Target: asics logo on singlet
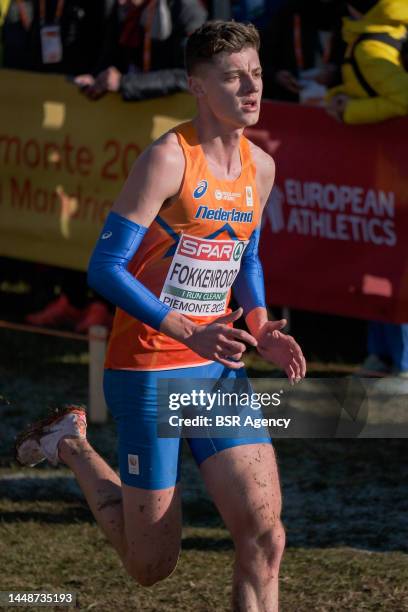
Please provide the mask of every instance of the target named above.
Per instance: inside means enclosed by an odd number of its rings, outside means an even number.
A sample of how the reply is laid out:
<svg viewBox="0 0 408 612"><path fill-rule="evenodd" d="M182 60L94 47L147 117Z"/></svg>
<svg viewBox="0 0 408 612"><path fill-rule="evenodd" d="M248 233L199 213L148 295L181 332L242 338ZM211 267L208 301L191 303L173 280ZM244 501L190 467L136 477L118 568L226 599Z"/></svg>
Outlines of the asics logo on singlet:
<svg viewBox="0 0 408 612"><path fill-rule="evenodd" d="M111 237L112 236L112 232L110 231L108 231L103 234L102 233L101 239L104 240L105 240Z"/></svg>
<svg viewBox="0 0 408 612"><path fill-rule="evenodd" d="M204 179L200 181L199 182L196 188L193 193L193 198L197 199L201 198L206 192L208 188L208 181Z"/></svg>

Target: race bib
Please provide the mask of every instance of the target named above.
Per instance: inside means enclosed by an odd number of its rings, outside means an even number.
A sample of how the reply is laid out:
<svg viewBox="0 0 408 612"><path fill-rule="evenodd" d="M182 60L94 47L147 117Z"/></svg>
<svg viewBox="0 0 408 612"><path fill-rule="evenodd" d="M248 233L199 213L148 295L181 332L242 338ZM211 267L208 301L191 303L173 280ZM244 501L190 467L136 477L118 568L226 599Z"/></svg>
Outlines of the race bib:
<svg viewBox="0 0 408 612"><path fill-rule="evenodd" d="M228 294L239 271L242 255L248 242L244 241L205 239L183 234L180 239L170 267L159 299L173 309L187 315L204 316L220 315L226 312Z"/></svg>
<svg viewBox="0 0 408 612"><path fill-rule="evenodd" d="M62 62L62 56L63 54L60 28L57 24L52 26L46 26L42 27L40 32L41 36L41 42L42 60L44 64L50 64Z"/></svg>

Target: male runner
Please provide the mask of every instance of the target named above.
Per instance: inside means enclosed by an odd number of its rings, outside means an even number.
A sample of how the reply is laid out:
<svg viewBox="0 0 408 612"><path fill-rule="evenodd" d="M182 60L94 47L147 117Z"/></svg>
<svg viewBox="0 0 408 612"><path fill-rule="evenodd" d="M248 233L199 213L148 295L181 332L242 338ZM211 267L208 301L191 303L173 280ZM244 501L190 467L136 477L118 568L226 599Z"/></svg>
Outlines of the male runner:
<svg viewBox="0 0 408 612"><path fill-rule="evenodd" d="M29 466L45 458L54 463L63 462L72 469L101 528L118 553L128 573L146 587L168 576L175 568L179 554L181 531L181 510L179 476L180 440L156 437L157 381L161 378L231 378L244 376L242 357L247 345L255 346L264 359L283 368L292 382L305 377L305 360L295 340L280 332L286 321L268 322L265 305L262 271L257 252L261 214L274 182L274 160L244 137L243 129L258 122L262 89L258 33L252 25L217 21L207 23L190 36L185 54L191 92L197 100L198 112L194 120L176 127L152 144L138 159L104 227L89 266L90 285L118 305L106 360L105 393L119 433L120 479L87 442L84 410L72 406L26 433L17 444L18 461ZM188 440L208 490L233 538L235 549L233 610L274 612L278 611L278 570L284 547L284 531L280 521L281 499L277 469L271 439L263 433L259 438L209 438ZM247 243L238 273L237 263L228 255L238 242ZM240 308L232 313L228 308L231 281ZM249 333L231 326L244 312Z"/></svg>

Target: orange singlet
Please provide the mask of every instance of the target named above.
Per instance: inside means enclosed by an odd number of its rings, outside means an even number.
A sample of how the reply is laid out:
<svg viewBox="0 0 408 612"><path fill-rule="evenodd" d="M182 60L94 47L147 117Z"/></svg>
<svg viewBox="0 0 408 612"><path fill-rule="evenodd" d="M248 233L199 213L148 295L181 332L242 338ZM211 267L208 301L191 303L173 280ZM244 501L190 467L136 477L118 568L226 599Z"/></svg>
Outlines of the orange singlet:
<svg viewBox="0 0 408 612"><path fill-rule="evenodd" d="M241 174L235 181L219 180L211 174L193 124L188 122L174 128L185 157L185 171L178 197L169 207L161 210L148 230L128 269L139 281L171 308L199 324L208 324L217 317L231 311L228 307L232 285L239 271L240 261L247 242L260 221L260 205L256 187L256 169L251 156L249 142L243 135L240 140ZM159 332L117 308L105 363L105 368L127 370L163 370L203 365L211 362L201 357L183 344Z"/></svg>

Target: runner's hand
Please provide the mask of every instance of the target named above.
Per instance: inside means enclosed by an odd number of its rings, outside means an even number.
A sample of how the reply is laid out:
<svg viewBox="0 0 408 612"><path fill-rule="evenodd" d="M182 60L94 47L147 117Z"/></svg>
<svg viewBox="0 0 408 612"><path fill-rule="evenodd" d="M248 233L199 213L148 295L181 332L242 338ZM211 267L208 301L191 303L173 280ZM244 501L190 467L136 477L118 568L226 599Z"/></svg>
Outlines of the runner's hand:
<svg viewBox="0 0 408 612"><path fill-rule="evenodd" d="M190 336L182 342L201 356L218 362L232 369L239 369L245 365L241 360L242 356L246 349L245 342L253 346L257 345L256 339L246 331L227 326L227 324L235 321L240 318L243 312L242 308L238 308L237 310L227 315L220 316L210 324L206 325L197 325Z"/></svg>
<svg viewBox="0 0 408 612"><path fill-rule="evenodd" d="M306 376L306 362L300 347L292 336L284 334L280 331L286 324L286 319L278 321L268 321L262 327L257 337L258 343L257 349L260 355L267 361L276 364L285 371L291 383L298 382Z"/></svg>

